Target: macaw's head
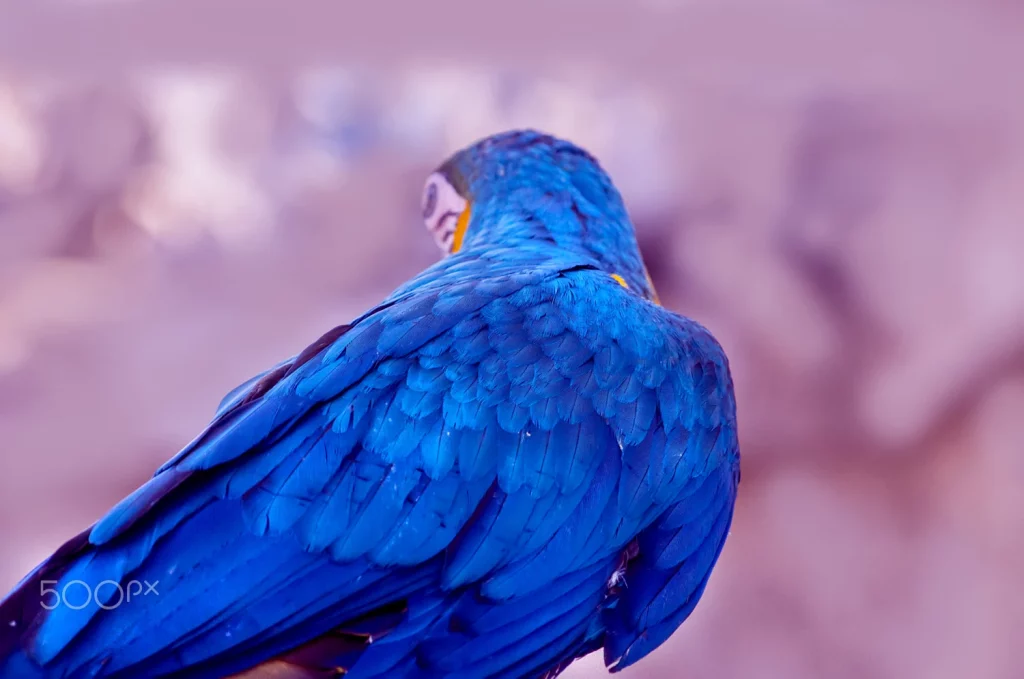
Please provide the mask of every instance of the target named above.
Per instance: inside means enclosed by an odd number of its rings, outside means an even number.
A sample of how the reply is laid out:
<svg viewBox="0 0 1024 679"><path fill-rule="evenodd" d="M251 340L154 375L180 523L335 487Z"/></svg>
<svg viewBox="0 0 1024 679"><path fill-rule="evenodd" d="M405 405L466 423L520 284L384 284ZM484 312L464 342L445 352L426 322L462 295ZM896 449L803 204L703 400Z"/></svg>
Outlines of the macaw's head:
<svg viewBox="0 0 1024 679"><path fill-rule="evenodd" d="M633 227L620 195L603 169L589 153L570 143L535 131L511 131L488 137L454 154L429 176L424 189L422 204L424 222L444 254L481 252L493 247L518 248L541 255L559 250L584 257L642 296L656 301L656 295L640 254Z"/></svg>

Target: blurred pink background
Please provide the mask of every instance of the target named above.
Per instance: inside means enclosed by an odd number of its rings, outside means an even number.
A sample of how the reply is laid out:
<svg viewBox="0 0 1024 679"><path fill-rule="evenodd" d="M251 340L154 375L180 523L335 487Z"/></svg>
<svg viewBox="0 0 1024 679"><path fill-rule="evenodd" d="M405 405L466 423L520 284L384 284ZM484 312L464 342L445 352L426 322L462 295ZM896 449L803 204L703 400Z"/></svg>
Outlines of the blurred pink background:
<svg viewBox="0 0 1024 679"><path fill-rule="evenodd" d="M738 392L745 466L734 530L701 607L667 645L624 676L700 679L1019 679L1024 676L1024 83L1024 5L1007 1L692 0L349 3L242 0L8 1L0 25L0 590L5 591L60 543L95 520L204 426L224 392L372 304L437 256L416 215L421 181L447 153L483 135L518 125L538 127L584 144L605 163L627 198L664 304L707 324L729 351ZM571 679L604 675L595 655L570 668Z"/></svg>

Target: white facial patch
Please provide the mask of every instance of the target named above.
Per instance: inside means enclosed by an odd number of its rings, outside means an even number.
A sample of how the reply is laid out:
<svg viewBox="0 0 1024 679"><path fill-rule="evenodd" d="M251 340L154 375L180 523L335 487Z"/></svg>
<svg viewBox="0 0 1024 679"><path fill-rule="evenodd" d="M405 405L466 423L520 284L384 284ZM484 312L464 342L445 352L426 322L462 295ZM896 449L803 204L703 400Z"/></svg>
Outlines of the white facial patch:
<svg viewBox="0 0 1024 679"><path fill-rule="evenodd" d="M424 188L422 202L422 212L425 225L444 254L452 254L456 227L459 217L466 208L467 202L441 173L433 173L428 178Z"/></svg>

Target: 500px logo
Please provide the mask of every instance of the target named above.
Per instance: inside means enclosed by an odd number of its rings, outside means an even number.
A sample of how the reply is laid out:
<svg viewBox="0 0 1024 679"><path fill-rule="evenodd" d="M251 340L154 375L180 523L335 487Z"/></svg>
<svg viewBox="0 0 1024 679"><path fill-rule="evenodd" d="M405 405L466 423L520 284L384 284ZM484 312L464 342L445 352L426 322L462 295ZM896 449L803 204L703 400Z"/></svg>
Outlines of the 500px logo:
<svg viewBox="0 0 1024 679"><path fill-rule="evenodd" d="M86 582L79 580L69 581L59 590L52 586L58 584L58 580L41 580L40 585L41 606L47 610L53 610L63 605L74 610L81 610L93 602L103 610L111 610L140 596L159 595L157 588L159 581L154 582L131 580L124 585L114 580L105 580L92 587Z"/></svg>

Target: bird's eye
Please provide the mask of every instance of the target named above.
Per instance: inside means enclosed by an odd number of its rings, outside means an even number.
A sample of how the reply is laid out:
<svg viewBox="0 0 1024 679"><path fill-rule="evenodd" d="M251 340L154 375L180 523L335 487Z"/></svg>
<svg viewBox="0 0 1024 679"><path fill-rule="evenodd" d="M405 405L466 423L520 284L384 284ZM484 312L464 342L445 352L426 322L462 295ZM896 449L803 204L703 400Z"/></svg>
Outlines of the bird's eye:
<svg viewBox="0 0 1024 679"><path fill-rule="evenodd" d="M425 225L444 254L451 254L458 251L461 245L465 227L468 219L468 203L442 174L435 173L430 176L425 184L422 201L422 212Z"/></svg>

